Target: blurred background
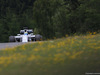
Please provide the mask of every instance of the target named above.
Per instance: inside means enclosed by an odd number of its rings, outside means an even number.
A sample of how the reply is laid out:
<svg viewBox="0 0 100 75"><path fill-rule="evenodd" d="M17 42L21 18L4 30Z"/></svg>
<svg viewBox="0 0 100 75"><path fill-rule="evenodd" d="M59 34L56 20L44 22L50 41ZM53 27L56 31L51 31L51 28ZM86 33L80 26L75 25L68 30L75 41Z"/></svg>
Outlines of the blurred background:
<svg viewBox="0 0 100 75"><path fill-rule="evenodd" d="M90 31L91 32L98 32L96 31L100 30L100 8L99 3L100 5L100 0L0 0L0 42L7 42L10 35L15 35L19 33L20 29L24 28L22 27L27 27L33 29L35 34L41 34L44 38L45 39L51 39L55 37L57 38L62 37L64 37L67 33L68 35L79 34L84 34Z"/></svg>

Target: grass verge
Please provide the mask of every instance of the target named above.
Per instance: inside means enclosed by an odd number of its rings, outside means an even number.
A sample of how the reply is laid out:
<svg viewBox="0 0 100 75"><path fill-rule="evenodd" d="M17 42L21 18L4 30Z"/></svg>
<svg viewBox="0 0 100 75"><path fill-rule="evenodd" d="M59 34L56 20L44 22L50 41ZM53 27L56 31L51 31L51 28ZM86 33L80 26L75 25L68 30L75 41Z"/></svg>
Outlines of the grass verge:
<svg viewBox="0 0 100 75"><path fill-rule="evenodd" d="M98 35L91 35L81 36L77 36L65 38L63 38L55 40L42 42L38 42L29 44L25 44L21 46L19 46L15 48L11 48L3 50L0 51L0 75L85 75L87 73L100 73L100 66L99 68L100 62L100 34L96 34Z"/></svg>

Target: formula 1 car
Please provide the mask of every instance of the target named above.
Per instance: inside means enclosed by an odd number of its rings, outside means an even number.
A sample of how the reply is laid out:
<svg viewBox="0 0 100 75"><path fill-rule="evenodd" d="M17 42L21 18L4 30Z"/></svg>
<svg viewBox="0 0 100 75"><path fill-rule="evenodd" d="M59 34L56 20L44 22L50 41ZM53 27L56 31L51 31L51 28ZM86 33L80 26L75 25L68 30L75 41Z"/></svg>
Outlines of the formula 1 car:
<svg viewBox="0 0 100 75"><path fill-rule="evenodd" d="M41 41L42 40L42 36L39 34L34 35L33 32L33 30L31 29L25 28L22 30L20 30L20 34L17 34L17 36L9 36L9 42L28 42L37 41Z"/></svg>

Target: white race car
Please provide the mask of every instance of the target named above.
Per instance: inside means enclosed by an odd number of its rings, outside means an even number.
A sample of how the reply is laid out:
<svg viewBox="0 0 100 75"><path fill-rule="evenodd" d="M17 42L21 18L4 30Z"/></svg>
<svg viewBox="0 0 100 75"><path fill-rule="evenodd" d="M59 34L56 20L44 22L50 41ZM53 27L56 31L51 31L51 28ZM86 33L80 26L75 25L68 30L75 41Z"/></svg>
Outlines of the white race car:
<svg viewBox="0 0 100 75"><path fill-rule="evenodd" d="M33 32L33 31L34 30L25 28L22 30L20 30L20 34L17 34L17 36L9 36L9 42L27 42L38 41L42 40L42 36L38 34L34 35Z"/></svg>

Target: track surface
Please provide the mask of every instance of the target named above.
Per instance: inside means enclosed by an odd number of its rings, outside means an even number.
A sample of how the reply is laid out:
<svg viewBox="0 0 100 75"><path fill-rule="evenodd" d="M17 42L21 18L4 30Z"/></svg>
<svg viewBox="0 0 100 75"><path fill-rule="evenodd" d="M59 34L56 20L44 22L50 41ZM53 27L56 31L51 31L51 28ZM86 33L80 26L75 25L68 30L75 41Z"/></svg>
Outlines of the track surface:
<svg viewBox="0 0 100 75"><path fill-rule="evenodd" d="M10 48L13 47L18 46L26 43L0 43L0 49Z"/></svg>

